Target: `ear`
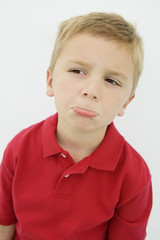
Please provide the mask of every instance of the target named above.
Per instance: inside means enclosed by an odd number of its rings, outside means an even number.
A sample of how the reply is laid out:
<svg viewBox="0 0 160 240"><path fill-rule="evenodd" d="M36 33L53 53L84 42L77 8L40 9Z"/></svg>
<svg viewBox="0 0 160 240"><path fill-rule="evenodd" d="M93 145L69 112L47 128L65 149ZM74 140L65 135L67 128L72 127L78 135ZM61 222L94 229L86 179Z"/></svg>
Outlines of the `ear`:
<svg viewBox="0 0 160 240"><path fill-rule="evenodd" d="M47 80L46 78L47 88L46 93L49 97L53 97L54 96L53 85L53 79L51 75L51 73L49 69L47 69Z"/></svg>
<svg viewBox="0 0 160 240"><path fill-rule="evenodd" d="M123 116L125 112L125 110L130 102L134 99L135 95L132 95L127 101L122 108L118 114L118 116Z"/></svg>

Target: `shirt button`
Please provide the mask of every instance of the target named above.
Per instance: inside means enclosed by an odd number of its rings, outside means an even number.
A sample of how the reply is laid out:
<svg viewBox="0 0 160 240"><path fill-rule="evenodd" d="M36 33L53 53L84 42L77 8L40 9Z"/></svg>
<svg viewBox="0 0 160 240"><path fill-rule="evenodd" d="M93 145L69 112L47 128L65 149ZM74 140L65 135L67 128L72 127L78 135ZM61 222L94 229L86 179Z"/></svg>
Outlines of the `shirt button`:
<svg viewBox="0 0 160 240"><path fill-rule="evenodd" d="M62 153L61 152L61 156L64 158L66 158L66 155Z"/></svg>
<svg viewBox="0 0 160 240"><path fill-rule="evenodd" d="M66 178L70 176L70 174L68 174L64 176Z"/></svg>

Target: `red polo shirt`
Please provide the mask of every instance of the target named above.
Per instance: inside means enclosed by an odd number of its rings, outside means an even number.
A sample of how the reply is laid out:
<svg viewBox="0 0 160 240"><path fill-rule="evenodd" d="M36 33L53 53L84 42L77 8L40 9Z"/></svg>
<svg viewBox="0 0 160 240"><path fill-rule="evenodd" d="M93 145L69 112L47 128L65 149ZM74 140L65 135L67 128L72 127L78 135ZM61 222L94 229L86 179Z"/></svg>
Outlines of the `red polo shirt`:
<svg viewBox="0 0 160 240"><path fill-rule="evenodd" d="M17 222L15 240L106 240L144 240L146 233L146 226L151 208L151 202L152 198L151 189L151 177L147 166L142 158L124 139L115 128L113 122L109 126L105 137L100 146L89 156L75 164L69 153L65 151L58 145L55 134L58 115L56 114L43 121L28 128L19 133L7 146L1 166L0 175L0 224L5 225L9 225Z"/></svg>

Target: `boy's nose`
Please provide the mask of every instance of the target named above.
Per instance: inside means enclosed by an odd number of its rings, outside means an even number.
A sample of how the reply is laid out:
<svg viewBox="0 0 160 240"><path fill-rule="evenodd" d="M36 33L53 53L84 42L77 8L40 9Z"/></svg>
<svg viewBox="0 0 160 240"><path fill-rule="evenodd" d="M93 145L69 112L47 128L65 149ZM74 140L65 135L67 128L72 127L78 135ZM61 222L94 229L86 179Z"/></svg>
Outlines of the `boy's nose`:
<svg viewBox="0 0 160 240"><path fill-rule="evenodd" d="M86 88L82 90L81 95L83 97L90 98L92 100L98 101L99 99L99 95L98 91L96 87L92 85L93 86L91 86L87 88L86 86Z"/></svg>

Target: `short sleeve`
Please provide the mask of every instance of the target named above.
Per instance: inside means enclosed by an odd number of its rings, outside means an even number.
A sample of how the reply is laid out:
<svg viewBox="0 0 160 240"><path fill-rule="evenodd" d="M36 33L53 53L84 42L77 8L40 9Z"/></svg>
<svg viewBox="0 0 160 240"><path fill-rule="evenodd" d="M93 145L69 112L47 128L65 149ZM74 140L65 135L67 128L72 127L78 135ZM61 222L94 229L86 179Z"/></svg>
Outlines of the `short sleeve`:
<svg viewBox="0 0 160 240"><path fill-rule="evenodd" d="M16 222L16 217L14 211L13 201L12 192L12 187L14 178L15 166L15 157L12 150L11 144L8 144L8 145L4 153L3 159L1 164L0 167L0 224L4 225L8 225L12 224Z"/></svg>
<svg viewBox="0 0 160 240"><path fill-rule="evenodd" d="M146 236L146 228L151 209L152 205L152 188L151 181L149 181L147 185L135 196L131 199L116 208L114 216L110 223L108 234L108 240L123 240L121 239L130 240L144 240Z"/></svg>

